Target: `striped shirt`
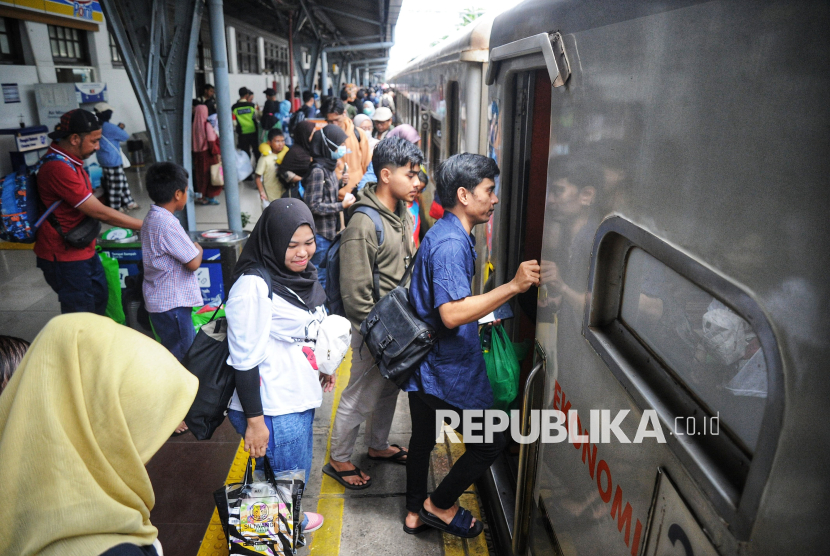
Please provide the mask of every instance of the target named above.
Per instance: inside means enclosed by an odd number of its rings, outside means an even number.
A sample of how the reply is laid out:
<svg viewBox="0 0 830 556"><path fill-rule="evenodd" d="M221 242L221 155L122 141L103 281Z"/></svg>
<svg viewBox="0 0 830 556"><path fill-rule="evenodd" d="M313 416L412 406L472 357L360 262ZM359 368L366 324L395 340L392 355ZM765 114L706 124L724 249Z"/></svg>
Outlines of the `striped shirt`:
<svg viewBox="0 0 830 556"><path fill-rule="evenodd" d="M202 296L195 273L188 270L184 265L199 255L199 251L174 215L166 209L153 205L144 220L141 232L142 256L144 267L143 294L148 312L153 313L165 312L178 307L191 307L203 305Z"/></svg>

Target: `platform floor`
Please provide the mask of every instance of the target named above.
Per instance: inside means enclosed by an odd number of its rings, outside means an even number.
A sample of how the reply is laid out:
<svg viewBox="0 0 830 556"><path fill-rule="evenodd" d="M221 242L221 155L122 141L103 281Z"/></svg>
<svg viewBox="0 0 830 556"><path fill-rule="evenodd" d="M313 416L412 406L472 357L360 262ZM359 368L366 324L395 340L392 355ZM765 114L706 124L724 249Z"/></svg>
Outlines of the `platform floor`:
<svg viewBox="0 0 830 556"><path fill-rule="evenodd" d="M368 460L361 433L352 461L373 477L373 487L359 491L349 491L320 472L313 473L308 482L303 504L305 511L317 511L327 517L323 528L309 536L309 545L297 554L321 556L395 555L408 556L479 556L488 555L487 531L476 539L464 541L432 531L416 536L404 534L402 527L404 514L405 466ZM199 442L189 435L171 438L147 465L156 496L156 504L151 516L167 556L211 556L228 554L224 539L215 517L212 494L230 475L239 474L246 455L240 450L240 438L226 420L210 441ZM14 249L15 245L0 245L0 334L17 336L31 341L49 320L60 313L57 297L45 282L30 248ZM350 359L349 355L338 373L338 386L334 392L325 394L322 406L315 414L313 469L320 470L327 459L330 429L339 394L348 382ZM431 485L445 475L451 464L463 451L463 446L438 445L432 455ZM406 395L401 393L389 442L407 446L410 434L410 420ZM223 228L228 225L223 193L220 206L196 206L198 229ZM150 202L142 183L140 170L131 169L127 171L134 198L143 207L132 214L141 219L149 209ZM248 212L254 221L261 213L258 195L252 183L240 185L240 202L243 212ZM462 497L461 503L482 520L476 495L472 491Z"/></svg>

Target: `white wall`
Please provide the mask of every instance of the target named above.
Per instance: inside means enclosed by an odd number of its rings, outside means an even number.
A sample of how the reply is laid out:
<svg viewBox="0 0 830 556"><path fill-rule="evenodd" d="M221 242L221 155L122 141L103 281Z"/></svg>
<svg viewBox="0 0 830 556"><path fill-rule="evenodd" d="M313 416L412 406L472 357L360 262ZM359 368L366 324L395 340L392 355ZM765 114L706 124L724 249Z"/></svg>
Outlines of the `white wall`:
<svg viewBox="0 0 830 556"><path fill-rule="evenodd" d="M0 76L3 83L18 83L22 103L8 104L0 103L0 127L7 128L18 127L21 113L27 126L40 124L38 117L34 93L34 85L38 83L55 83L57 80L48 37L48 29L46 24L22 21L21 30L23 35L24 57L27 61L32 61L35 65L15 66L0 66ZM108 102L113 108L114 113L113 118L114 123L123 122L128 132L133 133L146 130L143 114L138 104L137 99L124 69L112 66L107 29L105 23L97 31L88 33L91 65L96 68L96 79L107 84ZM11 172L11 167L8 152L15 149L14 139L9 136L0 136L0 176Z"/></svg>

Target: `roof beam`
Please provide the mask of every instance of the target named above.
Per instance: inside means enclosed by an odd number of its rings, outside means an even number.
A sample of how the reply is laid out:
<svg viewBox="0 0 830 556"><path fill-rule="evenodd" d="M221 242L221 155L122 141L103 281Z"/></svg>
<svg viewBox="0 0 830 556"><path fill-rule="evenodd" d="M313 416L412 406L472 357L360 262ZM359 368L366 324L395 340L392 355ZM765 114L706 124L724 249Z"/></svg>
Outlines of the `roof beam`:
<svg viewBox="0 0 830 556"><path fill-rule="evenodd" d="M374 20L339 10L325 6L317 5L316 8L321 10L345 17L364 22L369 24L378 25L382 24L380 21Z"/></svg>
<svg viewBox="0 0 830 556"><path fill-rule="evenodd" d="M299 0L301 6L310 24L315 35L318 40L322 40L321 34L309 10L307 5L306 0Z"/></svg>

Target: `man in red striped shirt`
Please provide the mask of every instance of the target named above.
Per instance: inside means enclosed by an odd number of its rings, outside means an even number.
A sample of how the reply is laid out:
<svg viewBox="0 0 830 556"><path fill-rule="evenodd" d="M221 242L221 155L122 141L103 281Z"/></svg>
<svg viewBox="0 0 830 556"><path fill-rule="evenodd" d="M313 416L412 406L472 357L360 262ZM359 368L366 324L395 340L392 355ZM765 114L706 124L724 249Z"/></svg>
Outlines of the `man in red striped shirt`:
<svg viewBox="0 0 830 556"><path fill-rule="evenodd" d="M103 315L107 306L108 290L102 265L95 251L95 238L83 247L72 247L63 237L89 217L116 226L137 230L141 229L142 221L105 206L93 194L90 178L83 167L83 161L98 149L101 133L99 122L92 113L79 108L65 113L49 137L54 140L48 151L52 158L42 165L37 176L38 193L44 206L48 207L57 201L62 201L47 220L38 228L34 250L37 257L37 266L41 269L48 284L58 295L62 313L91 312Z"/></svg>

